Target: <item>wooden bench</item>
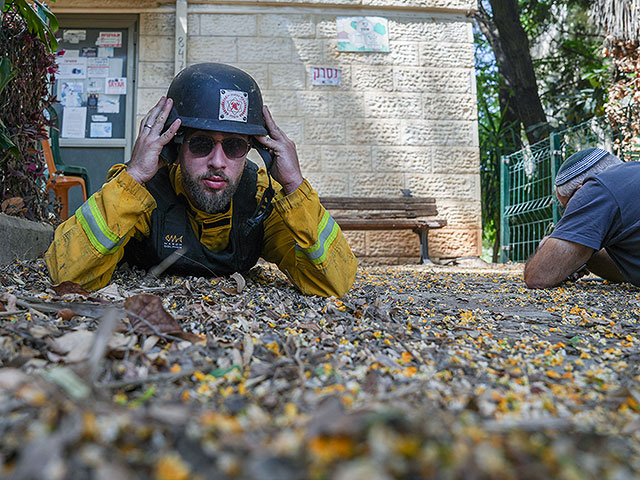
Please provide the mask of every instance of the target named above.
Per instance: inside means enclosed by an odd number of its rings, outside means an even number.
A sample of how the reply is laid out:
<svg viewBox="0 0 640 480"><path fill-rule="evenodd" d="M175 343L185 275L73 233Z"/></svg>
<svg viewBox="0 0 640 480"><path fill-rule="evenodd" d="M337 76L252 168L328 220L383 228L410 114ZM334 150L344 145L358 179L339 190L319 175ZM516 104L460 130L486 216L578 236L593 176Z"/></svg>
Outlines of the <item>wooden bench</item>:
<svg viewBox="0 0 640 480"><path fill-rule="evenodd" d="M446 220L435 220L420 218L418 217L432 217L438 215L435 198L415 197L398 197L394 198L376 197L321 197L321 203L326 209L332 211L332 216L343 230L412 230L419 235L421 248L421 263L426 264L432 263L429 258L428 243L428 231L446 226Z"/></svg>

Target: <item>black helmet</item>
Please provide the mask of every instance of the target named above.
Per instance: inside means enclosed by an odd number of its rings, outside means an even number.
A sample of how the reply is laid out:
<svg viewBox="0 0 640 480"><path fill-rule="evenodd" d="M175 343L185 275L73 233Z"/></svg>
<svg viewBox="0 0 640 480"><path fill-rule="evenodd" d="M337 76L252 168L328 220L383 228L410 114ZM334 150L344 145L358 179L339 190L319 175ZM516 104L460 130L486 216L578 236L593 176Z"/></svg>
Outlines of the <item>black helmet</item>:
<svg viewBox="0 0 640 480"><path fill-rule="evenodd" d="M166 130L177 118L181 118L181 130L186 128L252 135L267 135L262 109L263 103L260 90L254 79L247 73L230 65L215 63L202 63L192 65L180 71L173 80L166 95L174 101L173 106L165 126ZM180 133L163 150L163 156L172 163L177 157L178 149L184 138Z"/></svg>

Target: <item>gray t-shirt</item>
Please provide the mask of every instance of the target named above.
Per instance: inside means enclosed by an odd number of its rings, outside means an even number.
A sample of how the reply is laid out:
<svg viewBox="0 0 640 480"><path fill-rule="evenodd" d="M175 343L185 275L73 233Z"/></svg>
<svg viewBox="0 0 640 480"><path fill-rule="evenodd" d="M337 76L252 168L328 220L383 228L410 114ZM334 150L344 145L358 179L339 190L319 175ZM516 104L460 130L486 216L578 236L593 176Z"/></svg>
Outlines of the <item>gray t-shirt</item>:
<svg viewBox="0 0 640 480"><path fill-rule="evenodd" d="M640 287L640 162L628 162L608 169L586 180L582 187L576 192L567 205L566 211L550 237L574 242L598 250L604 247L624 277L631 283Z"/></svg>

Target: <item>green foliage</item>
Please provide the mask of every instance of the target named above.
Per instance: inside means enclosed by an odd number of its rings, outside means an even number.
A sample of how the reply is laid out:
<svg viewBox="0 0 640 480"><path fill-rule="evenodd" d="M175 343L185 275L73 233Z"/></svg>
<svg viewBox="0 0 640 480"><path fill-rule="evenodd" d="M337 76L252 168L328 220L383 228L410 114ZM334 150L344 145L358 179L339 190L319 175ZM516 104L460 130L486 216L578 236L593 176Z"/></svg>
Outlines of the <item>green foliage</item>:
<svg viewBox="0 0 640 480"><path fill-rule="evenodd" d="M52 17L51 11L37 2L43 17L39 16L26 0L3 1L0 37L0 102L0 202L11 198L19 200L17 204L24 205L11 212L35 220L47 220L49 207L47 194L43 187L45 164L39 148L43 128L47 123L44 117L44 111L53 101L50 90L56 66L52 49L57 46L53 33L58 24L54 16L48 27L46 19Z"/></svg>
<svg viewBox="0 0 640 480"><path fill-rule="evenodd" d="M2 7L3 14L13 9L17 10L22 18L25 20L30 33L35 35L43 41L51 53L57 49L58 43L55 37L54 32L58 30L59 24L57 18L49 9L46 5L37 0L5 0ZM34 10L32 3L37 6L38 11ZM43 16L39 15L40 11Z"/></svg>
<svg viewBox="0 0 640 480"><path fill-rule="evenodd" d="M17 74L17 70L13 69L11 62L8 58L2 58L0 61L0 95L3 91L11 79L12 80ZM7 129L0 118L0 151L6 152L14 157L18 157L19 153L17 147L11 140L7 134Z"/></svg>
<svg viewBox="0 0 640 480"><path fill-rule="evenodd" d="M501 157L520 148L520 125L516 122L506 122L506 110L501 110L498 98L499 89L503 86L503 80L498 71L490 48L485 38L477 32L475 36L476 79L477 87L478 117L480 148L480 169L483 235L485 242L493 245L492 252L493 262L497 261L500 226L500 177Z"/></svg>
<svg viewBox="0 0 640 480"><path fill-rule="evenodd" d="M595 116L603 115L607 99L607 91L611 81L611 69L609 61L601 54L603 38L594 26L589 14L590 0L519 0L520 20L528 36L534 59L534 66L539 86L542 90L540 97L550 123L556 128L564 128L578 124ZM495 252L499 237L500 215L499 207L500 189L500 158L521 148L524 138L519 126L505 121L505 105L500 106L498 93L503 81L497 69L494 55L486 39L478 32L475 36L476 64L476 76L478 96L478 110L483 218L483 232L485 239L493 243ZM490 6L484 1L485 8Z"/></svg>

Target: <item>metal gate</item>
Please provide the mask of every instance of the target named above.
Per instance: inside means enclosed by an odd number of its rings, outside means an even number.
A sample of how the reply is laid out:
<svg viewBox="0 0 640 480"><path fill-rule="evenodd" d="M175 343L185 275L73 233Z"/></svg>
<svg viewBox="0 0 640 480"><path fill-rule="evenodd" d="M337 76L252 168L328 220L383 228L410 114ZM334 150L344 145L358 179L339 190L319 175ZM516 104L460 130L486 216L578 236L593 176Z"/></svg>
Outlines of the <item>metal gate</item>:
<svg viewBox="0 0 640 480"><path fill-rule="evenodd" d="M500 201L501 211L501 262L522 262L527 260L535 251L540 240L552 231L553 227L560 218L560 214L553 187L557 171L564 160L574 153L584 148L597 147L613 152L613 140L616 136L607 125L597 119L593 119L568 129L553 133L546 139L507 156L502 156ZM621 159L629 160L636 156L637 150L617 153Z"/></svg>

